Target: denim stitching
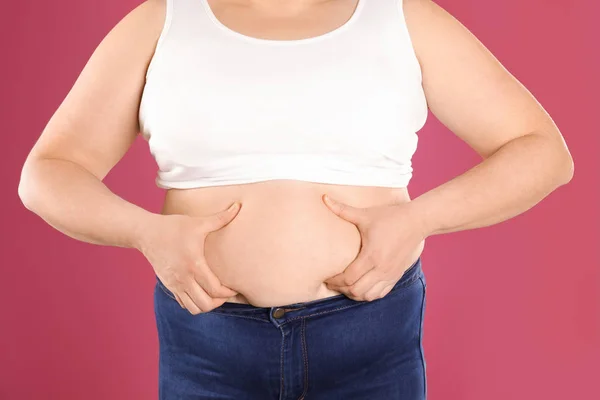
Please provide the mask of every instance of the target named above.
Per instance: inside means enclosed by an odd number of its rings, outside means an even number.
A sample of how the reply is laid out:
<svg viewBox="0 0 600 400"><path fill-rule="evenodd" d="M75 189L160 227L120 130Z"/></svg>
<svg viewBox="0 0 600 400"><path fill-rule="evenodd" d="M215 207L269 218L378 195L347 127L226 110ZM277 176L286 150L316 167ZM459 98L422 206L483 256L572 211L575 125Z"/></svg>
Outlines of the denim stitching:
<svg viewBox="0 0 600 400"><path fill-rule="evenodd" d="M424 315L425 307L426 285L421 277L419 277L419 281L420 280L423 287L422 303L421 308L420 326L419 331L419 348L421 359L422 366L423 370L424 392L424 400L428 399L427 398L427 385L426 366L426 362L424 356L422 341Z"/></svg>
<svg viewBox="0 0 600 400"><path fill-rule="evenodd" d="M388 295L395 293L397 293L402 289L407 289L421 279L421 273L417 274L415 274L410 280L406 282L402 285L396 288L396 290L393 290L388 293ZM387 295L383 297L383 298L387 297Z"/></svg>
<svg viewBox="0 0 600 400"><path fill-rule="evenodd" d="M410 277L411 278L407 280L395 288L394 292L398 290L406 287L410 285L420 278L420 273L415 273L414 275Z"/></svg>
<svg viewBox="0 0 600 400"><path fill-rule="evenodd" d="M302 319L301 331L302 347L304 359L304 388L303 392L298 400L303 400L307 392L308 388L308 359L306 341L306 318Z"/></svg>
<svg viewBox="0 0 600 400"><path fill-rule="evenodd" d="M270 323L270 322L264 319L242 315L233 314L216 311L215 312L216 308L214 309L208 312L208 313L215 314L224 315L222 316L239 317L249 319L258 320L258 321Z"/></svg>
<svg viewBox="0 0 600 400"><path fill-rule="evenodd" d="M420 257L404 272L403 277L407 272L412 273L412 275L409 279L402 283L397 287L397 289L406 287L407 286L411 284L419 278L420 278L422 274L422 270L415 272L414 271L418 269L419 269L418 266ZM402 277L399 279L402 280Z"/></svg>
<svg viewBox="0 0 600 400"><path fill-rule="evenodd" d="M224 308L222 312L224 314L244 316L248 314L250 313L248 312L243 312L231 311L225 308ZM258 308L254 310L253 309L251 314L257 313L261 313L264 314L268 313L268 309L266 308L262 308L258 309Z"/></svg>
<svg viewBox="0 0 600 400"><path fill-rule="evenodd" d="M263 309L264 312L268 308L264 307L255 308L257 307L251 309L249 308L227 308L228 312L232 313L244 313L255 312L259 309Z"/></svg>
<svg viewBox="0 0 600 400"><path fill-rule="evenodd" d="M165 348L164 339L164 328L159 308L155 306L155 319L157 328L157 332L159 341L159 350L158 365L160 372L158 373L162 375L165 356L164 355ZM163 380L159 378L158 385L158 394L160 400L164 397L164 393Z"/></svg>
<svg viewBox="0 0 600 400"><path fill-rule="evenodd" d="M323 311L316 313L304 316L299 316L291 318L281 324L282 325L284 325L291 321L295 320L299 318L306 318L314 316L328 313L348 308L356 306L357 306L364 303L362 302L357 302L356 304L352 304L330 310Z"/></svg>
<svg viewBox="0 0 600 400"><path fill-rule="evenodd" d="M284 361L284 357L283 359L284 351L285 335L284 330L280 328L282 335L282 339L280 355L280 378L281 376L280 385L280 399L283 399L284 395L284 367L283 369Z"/></svg>

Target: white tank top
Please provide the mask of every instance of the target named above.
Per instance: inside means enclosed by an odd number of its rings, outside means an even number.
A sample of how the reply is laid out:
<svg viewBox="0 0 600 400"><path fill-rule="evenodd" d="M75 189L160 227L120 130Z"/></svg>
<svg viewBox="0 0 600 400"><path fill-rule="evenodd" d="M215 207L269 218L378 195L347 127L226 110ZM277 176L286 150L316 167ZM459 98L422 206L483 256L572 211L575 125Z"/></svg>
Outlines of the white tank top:
<svg viewBox="0 0 600 400"><path fill-rule="evenodd" d="M359 0L351 18L338 28L318 36L295 40L276 40L251 37L229 28L218 20L206 0L167 0L165 23L147 72L139 110L140 129L159 168L155 183L162 188L188 188L238 184L278 179L290 179L322 183L365 186L406 187L412 176L411 159L417 147L417 132L425 123L428 113L422 82L421 70L406 27L401 0Z"/></svg>

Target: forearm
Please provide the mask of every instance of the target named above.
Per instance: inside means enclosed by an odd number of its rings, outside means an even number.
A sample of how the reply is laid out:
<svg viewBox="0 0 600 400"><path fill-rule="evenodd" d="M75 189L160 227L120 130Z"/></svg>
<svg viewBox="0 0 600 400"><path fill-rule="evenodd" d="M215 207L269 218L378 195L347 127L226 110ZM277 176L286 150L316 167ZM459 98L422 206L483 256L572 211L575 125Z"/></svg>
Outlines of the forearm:
<svg viewBox="0 0 600 400"><path fill-rule="evenodd" d="M82 167L69 161L52 159L30 161L23 169L19 186L19 195L24 205L56 229L72 238L94 244L135 248L139 248L140 235L156 215L125 200L115 194L98 178Z"/></svg>
<svg viewBox="0 0 600 400"><path fill-rule="evenodd" d="M563 147L553 140L538 134L530 134L516 139L503 146L495 153L461 175L413 199L411 205L421 222L426 236L484 227L504 221L528 210L557 188L570 180L572 174L571 161Z"/></svg>

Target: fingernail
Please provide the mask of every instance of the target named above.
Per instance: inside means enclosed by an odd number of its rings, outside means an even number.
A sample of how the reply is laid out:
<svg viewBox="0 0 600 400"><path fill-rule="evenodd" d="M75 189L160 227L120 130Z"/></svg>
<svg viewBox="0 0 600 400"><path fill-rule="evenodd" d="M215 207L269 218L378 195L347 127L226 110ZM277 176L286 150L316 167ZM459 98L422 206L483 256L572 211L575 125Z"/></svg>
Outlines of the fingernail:
<svg viewBox="0 0 600 400"><path fill-rule="evenodd" d="M228 209L228 211L232 211L236 209L238 207L238 203L236 202L234 202Z"/></svg>

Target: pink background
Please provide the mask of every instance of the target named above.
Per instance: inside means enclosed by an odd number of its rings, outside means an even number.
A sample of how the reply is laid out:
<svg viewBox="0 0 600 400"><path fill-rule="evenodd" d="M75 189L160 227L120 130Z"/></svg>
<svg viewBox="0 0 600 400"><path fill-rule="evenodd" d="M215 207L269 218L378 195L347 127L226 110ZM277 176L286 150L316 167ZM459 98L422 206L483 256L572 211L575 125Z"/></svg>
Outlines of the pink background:
<svg viewBox="0 0 600 400"><path fill-rule="evenodd" d="M550 113L564 135L575 160L575 178L525 214L491 227L428 238L422 264L428 278L428 301L424 333L430 400L600 399L600 253L600 182L598 112L600 58L598 48L600 9L596 0L514 0L492 1L442 0L438 3L464 23L537 98ZM3 182L0 252L3 284L0 293L0 399L156 399L157 388L157 337L152 306L153 271L143 256L133 250L87 244L63 236L22 206L16 192L23 160L103 35L140 1L63 0L50 2L22 0L3 3L0 30L2 57L0 68L2 137L4 149L0 164L0 178ZM413 198L463 172L478 161L478 157L430 114L415 159L415 175L410 187ZM156 167L143 140L139 137L133 148L104 181L115 193L150 210L158 211L163 193L153 182Z"/></svg>

